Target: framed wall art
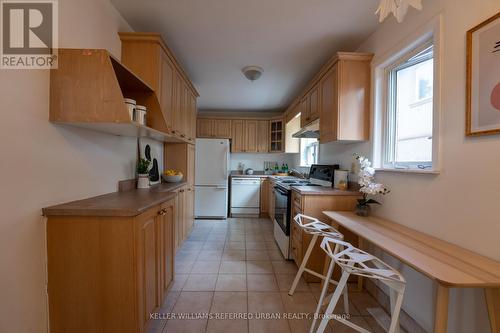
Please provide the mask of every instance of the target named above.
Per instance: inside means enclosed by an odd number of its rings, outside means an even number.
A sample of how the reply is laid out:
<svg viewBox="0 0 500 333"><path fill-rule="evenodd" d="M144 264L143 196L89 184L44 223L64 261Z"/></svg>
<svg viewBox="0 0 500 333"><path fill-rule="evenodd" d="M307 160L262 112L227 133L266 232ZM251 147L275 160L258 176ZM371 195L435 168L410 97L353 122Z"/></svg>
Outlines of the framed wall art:
<svg viewBox="0 0 500 333"><path fill-rule="evenodd" d="M467 80L466 103L466 135L471 136L475 135L500 134L500 12L498 14L481 23L467 32Z"/></svg>

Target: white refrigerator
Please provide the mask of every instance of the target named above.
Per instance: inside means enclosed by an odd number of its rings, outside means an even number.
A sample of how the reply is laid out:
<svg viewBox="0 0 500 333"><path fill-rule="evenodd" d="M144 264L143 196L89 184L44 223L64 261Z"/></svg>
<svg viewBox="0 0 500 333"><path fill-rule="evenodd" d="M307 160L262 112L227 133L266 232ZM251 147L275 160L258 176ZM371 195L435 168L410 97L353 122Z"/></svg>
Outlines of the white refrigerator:
<svg viewBox="0 0 500 333"><path fill-rule="evenodd" d="M227 218L228 206L228 188L230 144L228 139L196 139L195 178L195 218L204 218L223 219Z"/></svg>

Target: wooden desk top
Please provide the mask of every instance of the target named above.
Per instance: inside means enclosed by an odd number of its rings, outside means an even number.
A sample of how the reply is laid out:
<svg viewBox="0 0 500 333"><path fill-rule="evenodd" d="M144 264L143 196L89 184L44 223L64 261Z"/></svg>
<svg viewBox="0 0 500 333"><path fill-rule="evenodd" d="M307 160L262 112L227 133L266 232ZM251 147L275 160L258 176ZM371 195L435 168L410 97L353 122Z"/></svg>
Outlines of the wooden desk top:
<svg viewBox="0 0 500 333"><path fill-rule="evenodd" d="M349 230L377 246L396 258L432 279L447 287L479 287L483 288L494 287L500 287L500 262L488 258L453 244L393 222L373 217L366 218L358 216L352 212L338 212L327 211L322 212L335 223Z"/></svg>

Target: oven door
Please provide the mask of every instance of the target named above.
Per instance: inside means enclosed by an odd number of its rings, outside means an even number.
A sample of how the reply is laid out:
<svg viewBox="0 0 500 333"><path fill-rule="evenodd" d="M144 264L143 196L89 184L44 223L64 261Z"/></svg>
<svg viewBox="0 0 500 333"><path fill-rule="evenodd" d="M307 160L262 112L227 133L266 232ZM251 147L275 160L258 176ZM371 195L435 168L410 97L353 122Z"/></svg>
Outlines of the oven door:
<svg viewBox="0 0 500 333"><path fill-rule="evenodd" d="M275 221L280 227L286 236L290 236L290 225L289 221L290 209L290 203L291 203L289 191L280 187L276 186L274 187L275 203Z"/></svg>

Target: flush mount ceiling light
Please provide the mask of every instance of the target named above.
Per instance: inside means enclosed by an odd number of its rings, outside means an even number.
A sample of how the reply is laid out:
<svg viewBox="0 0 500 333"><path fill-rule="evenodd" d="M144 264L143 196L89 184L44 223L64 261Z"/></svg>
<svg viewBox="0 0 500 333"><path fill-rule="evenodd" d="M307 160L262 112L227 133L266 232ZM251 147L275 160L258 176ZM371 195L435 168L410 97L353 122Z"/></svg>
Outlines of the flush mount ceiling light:
<svg viewBox="0 0 500 333"><path fill-rule="evenodd" d="M260 78L263 72L263 70L261 67L257 66L247 66L242 69L242 72L247 79L251 81L254 81Z"/></svg>
<svg viewBox="0 0 500 333"><path fill-rule="evenodd" d="M422 5L421 0L381 0L379 7L375 13L380 15L379 22L383 22L387 16L391 13L394 15L398 23L402 22L410 6L416 8L414 9L422 10Z"/></svg>

